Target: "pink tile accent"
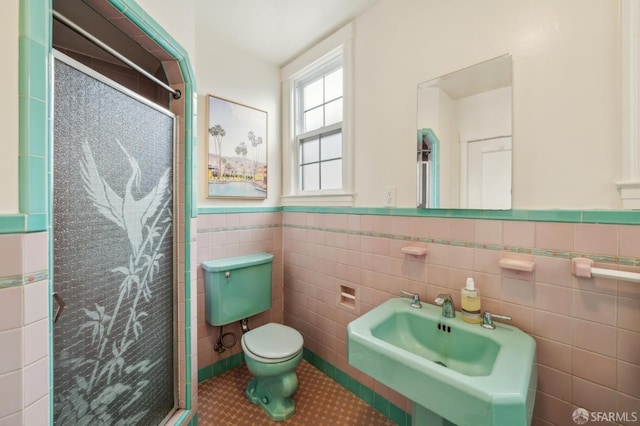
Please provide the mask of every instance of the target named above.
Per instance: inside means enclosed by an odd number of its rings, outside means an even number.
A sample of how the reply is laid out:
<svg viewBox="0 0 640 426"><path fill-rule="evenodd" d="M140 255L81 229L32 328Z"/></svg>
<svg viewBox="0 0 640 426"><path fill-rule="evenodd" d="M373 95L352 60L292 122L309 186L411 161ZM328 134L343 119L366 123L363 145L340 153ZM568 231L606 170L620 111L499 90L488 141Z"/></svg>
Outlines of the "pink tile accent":
<svg viewBox="0 0 640 426"><path fill-rule="evenodd" d="M635 299L622 297L618 297L618 326L630 330L637 332L640 332L640 299Z"/></svg>
<svg viewBox="0 0 640 426"><path fill-rule="evenodd" d="M574 224L575 231L574 250L583 253L594 253L612 255L618 255L618 231L616 225L582 224Z"/></svg>
<svg viewBox="0 0 640 426"><path fill-rule="evenodd" d="M636 257L640 257L640 226L629 226L622 225L618 226L619 234L619 255L622 256Z"/></svg>
<svg viewBox="0 0 640 426"><path fill-rule="evenodd" d="M475 229L475 241L480 243L495 244L500 244L503 242L502 227L503 224L502 221L488 220L476 220Z"/></svg>
<svg viewBox="0 0 640 426"><path fill-rule="evenodd" d="M502 296L504 301L510 302L515 304L533 307L535 303L535 286L533 282L529 281L520 280L504 277L502 283Z"/></svg>
<svg viewBox="0 0 640 426"><path fill-rule="evenodd" d="M474 271L490 274L500 275L501 269L498 263L501 257L501 252L479 249L475 249L474 266Z"/></svg>
<svg viewBox="0 0 640 426"><path fill-rule="evenodd" d="M638 365L640 365L640 333L637 333L622 329L618 329L618 359Z"/></svg>
<svg viewBox="0 0 640 426"><path fill-rule="evenodd" d="M503 221L503 244L510 247L535 247L535 222Z"/></svg>
<svg viewBox="0 0 640 426"><path fill-rule="evenodd" d="M539 336L557 341L566 343L571 342L571 338L572 322L571 317L552 313L541 310L535 310L534 317L534 333Z"/></svg>
<svg viewBox="0 0 640 426"><path fill-rule="evenodd" d="M558 285L571 288L572 278L570 271L571 260L567 259L553 258L541 256L535 256L536 267L535 272L536 281L542 283Z"/></svg>
<svg viewBox="0 0 640 426"><path fill-rule="evenodd" d="M612 357L616 357L616 333L615 328L597 323L573 318L572 326L572 341L574 346L608 356Z"/></svg>
<svg viewBox="0 0 640 426"><path fill-rule="evenodd" d="M636 412L636 419L630 418L626 421L623 421L622 424L626 426L630 426L637 425L637 421L640 417L638 413L638 407L640 407L640 399L636 398L620 393L618 395L618 411L622 413L630 413Z"/></svg>
<svg viewBox="0 0 640 426"><path fill-rule="evenodd" d="M543 338L537 336L536 340L537 344L537 350L538 362L553 368L570 373L571 371L571 345L557 342Z"/></svg>
<svg viewBox="0 0 640 426"><path fill-rule="evenodd" d="M452 220L452 225L450 229L450 239L454 241L473 241L475 237L475 231L476 221L471 219L459 219L457 220Z"/></svg>
<svg viewBox="0 0 640 426"><path fill-rule="evenodd" d="M450 232L451 224L452 220L444 218L429 218L428 226L429 238L437 239L450 240Z"/></svg>
<svg viewBox="0 0 640 426"><path fill-rule="evenodd" d="M620 361L618 363L618 390L629 395L640 398L640 365L636 365Z"/></svg>
<svg viewBox="0 0 640 426"><path fill-rule="evenodd" d="M572 299L573 309L573 313L575 317L604 324L616 326L616 310L617 308L616 297L608 295L574 290Z"/></svg>
<svg viewBox="0 0 640 426"><path fill-rule="evenodd" d="M473 270L474 264L475 253L475 249L471 248L451 246L449 249L449 266L456 268L468 270ZM459 286L462 287L463 285Z"/></svg>
<svg viewBox="0 0 640 426"><path fill-rule="evenodd" d="M571 306L571 289L559 286L536 283L535 286L535 306L536 308L561 314L570 312Z"/></svg>
<svg viewBox="0 0 640 426"><path fill-rule="evenodd" d="M565 401L543 392L538 391L536 395L535 406L534 411L536 416L548 421L557 426L572 426L571 415L574 409L569 402Z"/></svg>
<svg viewBox="0 0 640 426"><path fill-rule="evenodd" d="M540 364L538 367L538 390L554 396L563 400L569 401L571 397L571 375L561 371Z"/></svg>
<svg viewBox="0 0 640 426"><path fill-rule="evenodd" d="M3 259L0 263L0 277L5 277L23 274L23 245L24 243L22 234L5 234L0 236L0 259Z"/></svg>
<svg viewBox="0 0 640 426"><path fill-rule="evenodd" d="M574 376L572 384L572 402L579 407L585 408L589 411L603 411L605 412L614 411L616 407L616 396L617 392L612 389L584 380Z"/></svg>
<svg viewBox="0 0 640 426"><path fill-rule="evenodd" d="M572 371L573 375L610 388L615 389L616 385L616 362L615 358L608 357L576 348L572 348Z"/></svg>
<svg viewBox="0 0 640 426"><path fill-rule="evenodd" d="M574 229L574 225L569 223L562 223L540 222L536 224L536 247L539 248L563 251L573 250Z"/></svg>

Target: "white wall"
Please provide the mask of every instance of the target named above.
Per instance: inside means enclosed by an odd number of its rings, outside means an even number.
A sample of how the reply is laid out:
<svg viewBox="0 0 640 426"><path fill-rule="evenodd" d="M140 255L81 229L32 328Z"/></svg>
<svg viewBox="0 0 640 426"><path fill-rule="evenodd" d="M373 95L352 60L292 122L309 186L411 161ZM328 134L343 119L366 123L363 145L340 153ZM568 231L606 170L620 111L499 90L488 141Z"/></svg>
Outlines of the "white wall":
<svg viewBox="0 0 640 426"><path fill-rule="evenodd" d="M465 0L382 0L379 4L356 19L355 54L355 182L358 206L379 206L384 185L397 186L397 207L415 207L415 184L416 86L421 82L511 52L513 60L514 209L547 209L618 208L618 195L614 182L619 179L620 157L620 133L619 80L620 64L618 2L595 0L488 0L480 2Z"/></svg>
<svg viewBox="0 0 640 426"><path fill-rule="evenodd" d="M281 144L280 131L281 125L280 102L280 73L279 68L230 46L222 40L213 39L209 33L206 17L198 16L196 23L196 47L198 54L198 61L195 69L198 94L198 123L197 127L198 151L198 207L251 206L278 206L281 194ZM206 171L206 149L208 133L206 127L206 94L223 98L268 112L268 192L266 200L207 199Z"/></svg>
<svg viewBox="0 0 640 426"><path fill-rule="evenodd" d="M4 100L0 105L0 126L2 133L0 144L0 214L11 214L19 212L18 199L19 182L18 177L18 154L19 150L18 131L18 33L19 0L3 1L3 12L0 17L0 38L3 48L3 65L0 69L0 91L3 95Z"/></svg>

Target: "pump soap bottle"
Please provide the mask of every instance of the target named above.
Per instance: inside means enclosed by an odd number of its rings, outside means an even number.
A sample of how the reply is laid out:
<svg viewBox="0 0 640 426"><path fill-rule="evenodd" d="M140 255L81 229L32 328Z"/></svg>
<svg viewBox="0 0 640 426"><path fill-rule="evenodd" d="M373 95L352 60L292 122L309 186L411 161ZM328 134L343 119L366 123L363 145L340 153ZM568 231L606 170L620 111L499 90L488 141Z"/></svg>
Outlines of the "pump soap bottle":
<svg viewBox="0 0 640 426"><path fill-rule="evenodd" d="M467 322L472 323L479 323L482 321L481 316L481 302L479 293L475 286L473 278L467 278L465 287L461 289L461 305L462 319Z"/></svg>

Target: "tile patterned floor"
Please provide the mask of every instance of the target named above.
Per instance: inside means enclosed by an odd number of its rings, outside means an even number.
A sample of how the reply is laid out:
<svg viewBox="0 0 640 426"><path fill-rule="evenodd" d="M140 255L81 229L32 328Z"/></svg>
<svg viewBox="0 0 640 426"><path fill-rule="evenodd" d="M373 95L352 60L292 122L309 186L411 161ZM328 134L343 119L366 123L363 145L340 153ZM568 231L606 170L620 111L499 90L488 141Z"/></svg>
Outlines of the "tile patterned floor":
<svg viewBox="0 0 640 426"><path fill-rule="evenodd" d="M262 409L247 400L244 393L251 376L245 364L199 384L198 389L199 408L198 413L198 425L233 426L258 425L349 426L396 425L392 421L318 370L304 359L296 370L298 376L299 386L294 396L296 403L296 413L289 419L282 422L272 421Z"/></svg>

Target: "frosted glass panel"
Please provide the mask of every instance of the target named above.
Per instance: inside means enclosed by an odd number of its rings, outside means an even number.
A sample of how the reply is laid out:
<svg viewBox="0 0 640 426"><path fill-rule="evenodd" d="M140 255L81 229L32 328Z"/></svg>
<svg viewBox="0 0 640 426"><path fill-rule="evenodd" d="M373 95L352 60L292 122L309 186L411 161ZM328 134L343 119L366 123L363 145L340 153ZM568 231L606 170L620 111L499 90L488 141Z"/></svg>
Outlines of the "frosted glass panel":
<svg viewBox="0 0 640 426"><path fill-rule="evenodd" d="M343 105L342 98L331 102L325 105L325 124L326 126L337 123L341 122L343 118Z"/></svg>
<svg viewBox="0 0 640 426"><path fill-rule="evenodd" d="M317 162L319 159L319 139L312 139L310 140L306 140L301 143L301 162L304 163Z"/></svg>
<svg viewBox="0 0 640 426"><path fill-rule="evenodd" d="M67 302L64 311L53 327L54 399L53 420L56 425L138 424L159 425L175 408L174 348L173 193L173 116L152 107L71 66L56 59L54 89L53 216L53 290Z"/></svg>
<svg viewBox="0 0 640 426"><path fill-rule="evenodd" d="M333 160L321 163L322 184L322 189L337 189L342 188L342 160Z"/></svg>
<svg viewBox="0 0 640 426"><path fill-rule="evenodd" d="M325 77L325 102L333 100L337 98L342 97L343 93L343 73L341 67L340 69L329 74Z"/></svg>
<svg viewBox="0 0 640 426"><path fill-rule="evenodd" d="M320 182L319 179L319 167L318 163L301 166L302 174L302 190L318 190Z"/></svg>
<svg viewBox="0 0 640 426"><path fill-rule="evenodd" d="M304 113L304 131L307 132L318 129L323 126L323 107L321 106Z"/></svg>
<svg viewBox="0 0 640 426"><path fill-rule="evenodd" d="M325 160L338 158L342 157L342 132L336 133L325 136L322 137L321 154L321 160Z"/></svg>
<svg viewBox="0 0 640 426"><path fill-rule="evenodd" d="M318 106L323 103L323 81L324 80L320 79L304 87L304 110L306 111L310 109Z"/></svg>

